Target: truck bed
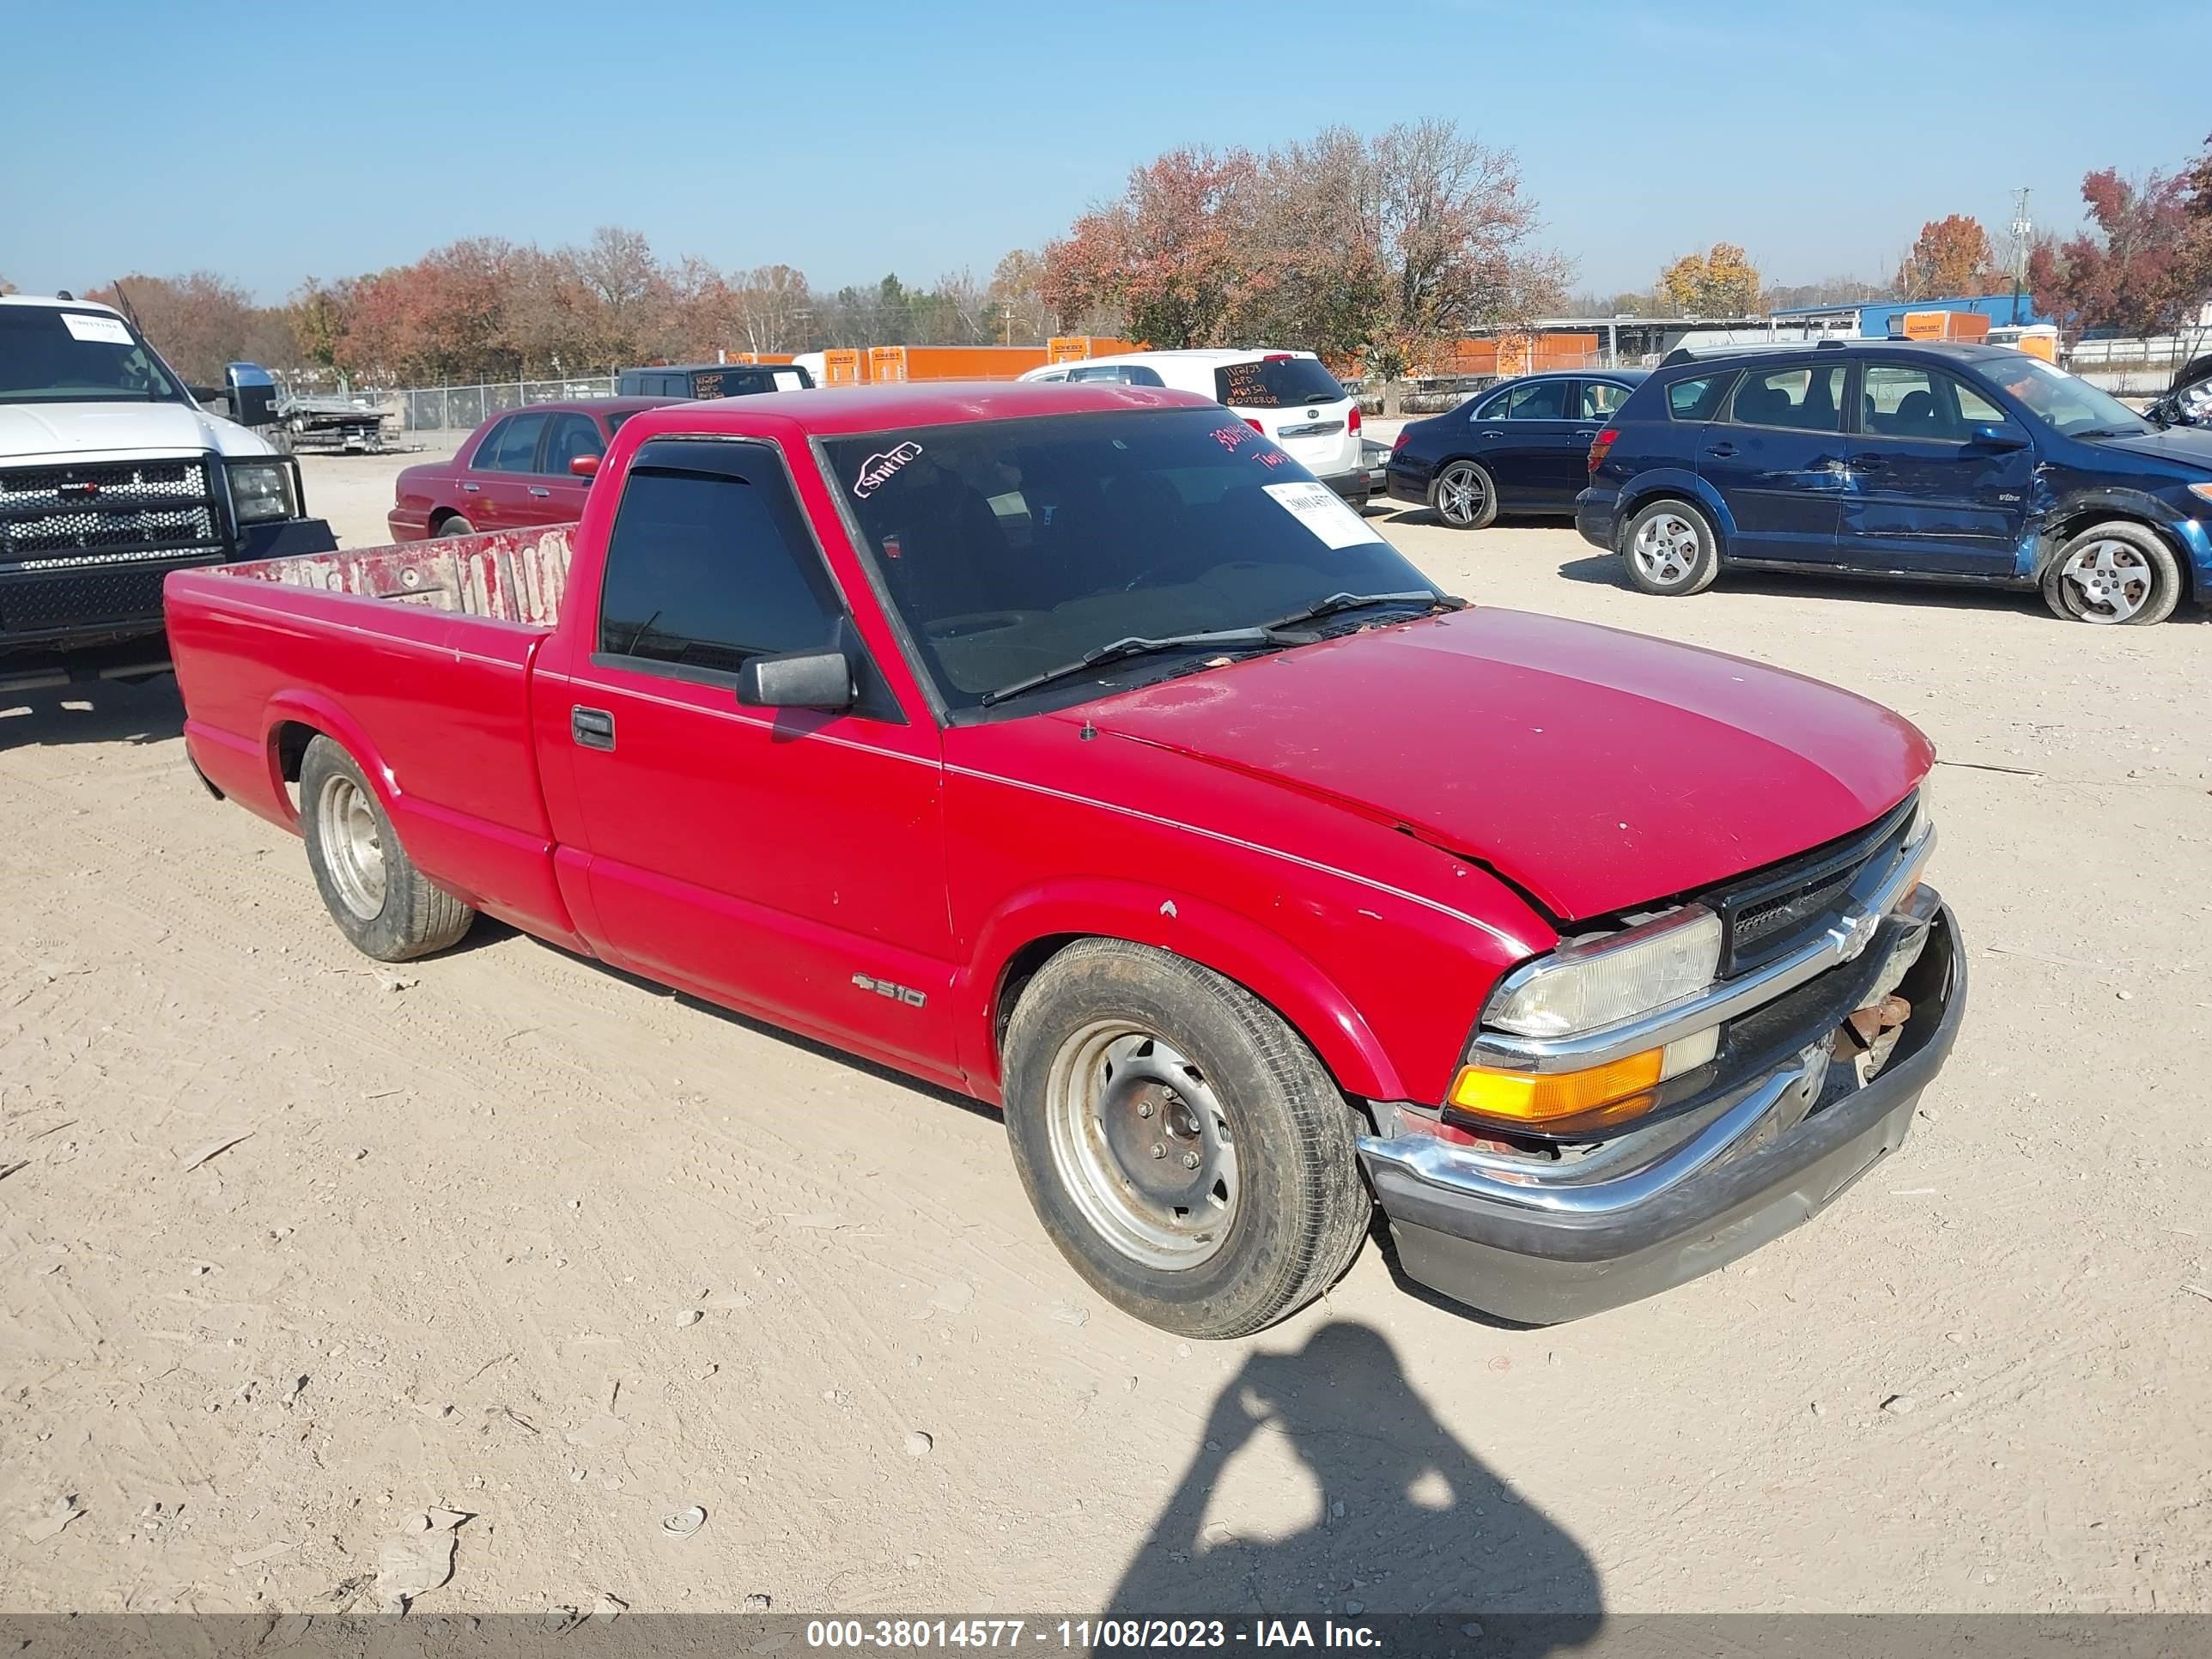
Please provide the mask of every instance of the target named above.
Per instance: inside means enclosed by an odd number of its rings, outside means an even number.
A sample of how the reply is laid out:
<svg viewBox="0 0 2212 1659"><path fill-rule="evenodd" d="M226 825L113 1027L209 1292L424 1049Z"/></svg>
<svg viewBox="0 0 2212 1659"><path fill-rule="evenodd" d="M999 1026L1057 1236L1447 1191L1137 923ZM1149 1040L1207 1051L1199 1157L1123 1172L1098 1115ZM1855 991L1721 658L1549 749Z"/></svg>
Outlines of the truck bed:
<svg viewBox="0 0 2212 1659"><path fill-rule="evenodd" d="M550 629L557 621L569 566L571 526L553 526L213 567L204 574L418 605L424 608Z"/></svg>
<svg viewBox="0 0 2212 1659"><path fill-rule="evenodd" d="M211 786L276 823L296 829L300 806L288 787L305 743L317 732L335 737L358 759L416 864L468 903L566 943L574 939L551 866L552 834L538 781L532 724L531 667L557 619L568 573L573 526L548 527L177 571L165 582L165 610L173 659L188 711L185 738L194 763Z"/></svg>

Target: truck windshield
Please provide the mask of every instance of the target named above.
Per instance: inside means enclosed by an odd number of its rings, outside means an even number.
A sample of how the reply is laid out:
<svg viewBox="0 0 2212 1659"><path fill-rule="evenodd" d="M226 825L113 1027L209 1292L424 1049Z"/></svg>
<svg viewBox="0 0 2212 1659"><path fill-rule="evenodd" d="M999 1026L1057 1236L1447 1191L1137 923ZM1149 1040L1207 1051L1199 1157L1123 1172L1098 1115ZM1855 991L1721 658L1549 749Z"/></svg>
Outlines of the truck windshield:
<svg viewBox="0 0 2212 1659"><path fill-rule="evenodd" d="M0 305L0 404L112 401L183 402L185 394L158 359L121 319L106 313L34 306Z"/></svg>
<svg viewBox="0 0 2212 1659"><path fill-rule="evenodd" d="M1066 689L1056 670L1115 644L1258 628L1339 595L1395 595L1397 616L1438 591L1336 495L1249 427L1218 409L1168 407L947 425L824 441L822 449L887 592L949 708L972 709L1036 675ZM1196 645L1183 653L1117 653L1116 675L1171 672L1214 654ZM1331 627L1393 613L1338 607Z"/></svg>

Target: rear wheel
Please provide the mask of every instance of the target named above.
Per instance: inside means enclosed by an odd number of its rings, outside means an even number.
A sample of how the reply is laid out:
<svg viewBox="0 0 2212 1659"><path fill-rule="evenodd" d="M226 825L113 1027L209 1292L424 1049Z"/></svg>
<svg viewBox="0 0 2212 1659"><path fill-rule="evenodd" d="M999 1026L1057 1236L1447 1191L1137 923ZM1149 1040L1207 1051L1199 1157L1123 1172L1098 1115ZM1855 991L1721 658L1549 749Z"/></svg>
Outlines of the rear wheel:
<svg viewBox="0 0 2212 1659"><path fill-rule="evenodd" d="M1141 1321L1185 1335L1220 1339L1249 1334L1277 1322L1322 1293L1351 1262L1365 1235L1371 1207L1358 1170L1350 1108L1310 1049L1272 1010L1231 981L1173 954L1120 940L1076 943L1051 959L1025 989L1007 1030L1005 1110L1015 1166L1047 1231L1072 1266L1103 1297Z"/></svg>
<svg viewBox="0 0 2212 1659"><path fill-rule="evenodd" d="M475 527L470 520L458 514L451 514L439 520L433 533L440 537L463 537L477 533Z"/></svg>
<svg viewBox="0 0 2212 1659"><path fill-rule="evenodd" d="M1497 517L1498 505L1494 482L1485 468L1471 460L1451 461L1438 472L1431 489L1431 501L1441 518L1448 524L1461 529L1478 529L1487 526Z"/></svg>
<svg viewBox="0 0 2212 1659"><path fill-rule="evenodd" d="M1666 499L1643 507L1631 519L1623 535L1621 557L1631 582L1642 592L1665 596L1686 596L1704 591L1717 579L1719 568L1717 542L1709 520L1698 508L1681 500Z"/></svg>
<svg viewBox="0 0 2212 1659"><path fill-rule="evenodd" d="M2113 520L2095 526L2068 541L2045 571L2040 586L2048 607L2061 618L2105 625L2146 624L2163 621L2173 612L2181 596L2182 580L2179 564L2162 539L2147 526L2132 521Z"/></svg>
<svg viewBox="0 0 2212 1659"><path fill-rule="evenodd" d="M368 957L390 963L411 959L451 946L467 932L475 910L434 886L411 862L356 762L340 744L319 734L309 742L302 756L300 779L301 827L312 872L326 907L349 939Z"/></svg>

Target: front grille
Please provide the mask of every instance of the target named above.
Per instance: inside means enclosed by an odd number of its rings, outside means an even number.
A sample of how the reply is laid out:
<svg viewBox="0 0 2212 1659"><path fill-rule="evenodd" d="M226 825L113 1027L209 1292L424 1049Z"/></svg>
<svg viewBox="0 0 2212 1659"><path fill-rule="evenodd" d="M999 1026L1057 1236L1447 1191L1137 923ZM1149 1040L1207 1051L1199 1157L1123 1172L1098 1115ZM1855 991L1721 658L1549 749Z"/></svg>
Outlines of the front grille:
<svg viewBox="0 0 2212 1659"><path fill-rule="evenodd" d="M222 524L209 464L201 459L0 469L0 565L35 568L110 562L135 555L164 556L219 550L222 545Z"/></svg>
<svg viewBox="0 0 2212 1659"><path fill-rule="evenodd" d="M217 561L228 552L210 462L199 457L167 459L0 468L0 630L21 634L160 620L162 578L172 567Z"/></svg>
<svg viewBox="0 0 2212 1659"><path fill-rule="evenodd" d="M1724 979L1760 966L1817 936L1841 915L1850 888L1870 865L1886 866L1897 856L1912 818L1916 799L1911 797L1871 825L1782 863L1739 878L1701 896L1720 915L1724 931L1721 969Z"/></svg>

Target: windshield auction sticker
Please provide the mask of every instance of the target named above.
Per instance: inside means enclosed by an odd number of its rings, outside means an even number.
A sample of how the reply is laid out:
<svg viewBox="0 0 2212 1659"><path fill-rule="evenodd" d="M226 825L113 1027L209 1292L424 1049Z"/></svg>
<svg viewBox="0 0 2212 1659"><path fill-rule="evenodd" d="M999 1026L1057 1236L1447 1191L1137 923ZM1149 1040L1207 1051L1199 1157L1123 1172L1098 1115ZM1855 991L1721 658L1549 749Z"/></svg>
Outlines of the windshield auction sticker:
<svg viewBox="0 0 2212 1659"><path fill-rule="evenodd" d="M1311 482L1263 485L1262 489L1332 550L1382 541L1382 538L1329 487Z"/></svg>
<svg viewBox="0 0 2212 1659"><path fill-rule="evenodd" d="M112 317L64 312L61 318L72 337L77 341L112 343L127 346L134 343L124 321Z"/></svg>

